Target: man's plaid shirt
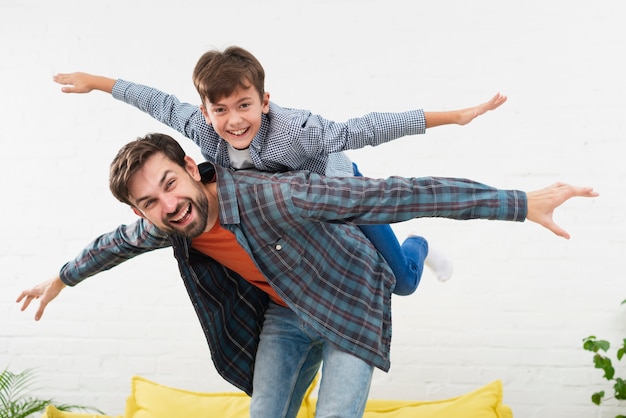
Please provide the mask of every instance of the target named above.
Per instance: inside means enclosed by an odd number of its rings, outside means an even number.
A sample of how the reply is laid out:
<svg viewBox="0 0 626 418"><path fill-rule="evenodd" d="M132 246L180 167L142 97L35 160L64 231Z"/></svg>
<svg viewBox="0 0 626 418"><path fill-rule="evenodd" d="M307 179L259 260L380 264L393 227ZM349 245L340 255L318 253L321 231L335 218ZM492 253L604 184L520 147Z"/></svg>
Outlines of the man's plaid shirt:
<svg viewBox="0 0 626 418"><path fill-rule="evenodd" d="M526 218L526 193L514 190L500 190L465 179L392 177L385 179L371 179L360 177L324 177L310 172L274 173L242 171L235 172L204 162L200 167L206 180L217 176L220 224L232 232L282 299L306 322L336 346L385 371L390 367L391 315L391 297L395 279L387 263L355 224L394 223L418 217L444 217L456 219L484 219L522 221ZM215 261L191 248L189 239L164 234L143 219L97 238L61 270L61 280L70 286L146 251L172 246L185 284L206 336L216 368L225 379L250 394L255 353L268 299L267 295Z"/></svg>

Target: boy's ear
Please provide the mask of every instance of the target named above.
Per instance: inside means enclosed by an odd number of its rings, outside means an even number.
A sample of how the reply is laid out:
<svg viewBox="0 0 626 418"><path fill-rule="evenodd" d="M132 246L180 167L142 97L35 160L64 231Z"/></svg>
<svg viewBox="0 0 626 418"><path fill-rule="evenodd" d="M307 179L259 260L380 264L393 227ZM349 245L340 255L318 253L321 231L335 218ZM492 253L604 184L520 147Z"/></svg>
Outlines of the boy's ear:
<svg viewBox="0 0 626 418"><path fill-rule="evenodd" d="M270 94L269 92L265 92L263 95L262 104L262 113L267 114L269 113L269 106L270 98Z"/></svg>
<svg viewBox="0 0 626 418"><path fill-rule="evenodd" d="M209 117L208 113L203 103L199 107L202 113L207 124L207 125L211 125L211 121Z"/></svg>

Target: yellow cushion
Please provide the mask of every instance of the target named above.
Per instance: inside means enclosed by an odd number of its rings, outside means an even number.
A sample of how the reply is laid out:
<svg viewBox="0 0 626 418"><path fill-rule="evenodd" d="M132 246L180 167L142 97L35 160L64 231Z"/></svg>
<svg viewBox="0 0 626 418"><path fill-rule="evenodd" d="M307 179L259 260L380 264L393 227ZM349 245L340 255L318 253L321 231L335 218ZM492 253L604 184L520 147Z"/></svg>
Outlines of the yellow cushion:
<svg viewBox="0 0 626 418"><path fill-rule="evenodd" d="M55 406L49 405L46 409L44 413L41 418L123 418L120 416L114 417L105 415L84 413L69 412L63 411L58 410Z"/></svg>
<svg viewBox="0 0 626 418"><path fill-rule="evenodd" d="M202 393L173 388L158 384L142 377L134 376L132 380L132 392L126 404L125 418L187 418L210 417L249 418L250 397L243 392L233 393ZM308 417L307 409L305 401L297 417L302 418Z"/></svg>
<svg viewBox="0 0 626 418"><path fill-rule="evenodd" d="M369 400L366 405L365 413L363 418L409 418L455 418L459 417L468 418L512 418L512 413L509 407L502 405L502 381L497 380L471 392L451 399L432 401L401 401Z"/></svg>

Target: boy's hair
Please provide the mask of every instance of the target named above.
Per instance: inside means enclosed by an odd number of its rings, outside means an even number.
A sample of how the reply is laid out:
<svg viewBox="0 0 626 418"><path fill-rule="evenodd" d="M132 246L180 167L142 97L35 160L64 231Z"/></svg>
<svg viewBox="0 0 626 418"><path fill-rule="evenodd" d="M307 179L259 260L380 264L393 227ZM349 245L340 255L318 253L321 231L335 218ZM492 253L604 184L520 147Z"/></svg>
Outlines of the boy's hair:
<svg viewBox="0 0 626 418"><path fill-rule="evenodd" d="M200 57L194 69L192 78L203 104L207 100L211 103L215 103L220 100L231 95L238 87L247 88L254 85L262 100L264 93L264 69L256 57L241 47L231 46L221 52L217 50L208 51Z"/></svg>
<svg viewBox="0 0 626 418"><path fill-rule="evenodd" d="M171 137L164 134L155 133L149 134L142 138L138 138L121 148L112 162L110 167L109 186L112 193L118 200L131 206L134 206L129 199L128 183L130 179L137 171L141 169L148 158L158 153L162 153L169 159L182 167L185 167L185 152L177 141Z"/></svg>

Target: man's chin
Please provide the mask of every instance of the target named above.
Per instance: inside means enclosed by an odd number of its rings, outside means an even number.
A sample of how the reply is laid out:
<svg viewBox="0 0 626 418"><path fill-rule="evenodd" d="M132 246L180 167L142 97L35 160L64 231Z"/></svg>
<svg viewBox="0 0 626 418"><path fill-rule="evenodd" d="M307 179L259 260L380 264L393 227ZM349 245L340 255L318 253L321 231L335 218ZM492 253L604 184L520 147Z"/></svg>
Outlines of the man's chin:
<svg viewBox="0 0 626 418"><path fill-rule="evenodd" d="M201 235L204 231L204 226L195 222L184 227L180 227L170 224L169 225L167 232L174 235L177 235L189 238L195 238Z"/></svg>

